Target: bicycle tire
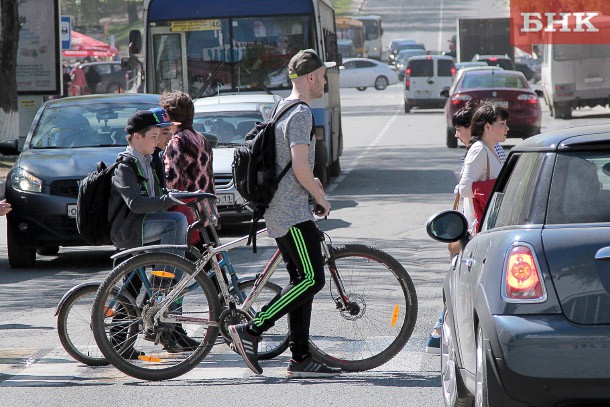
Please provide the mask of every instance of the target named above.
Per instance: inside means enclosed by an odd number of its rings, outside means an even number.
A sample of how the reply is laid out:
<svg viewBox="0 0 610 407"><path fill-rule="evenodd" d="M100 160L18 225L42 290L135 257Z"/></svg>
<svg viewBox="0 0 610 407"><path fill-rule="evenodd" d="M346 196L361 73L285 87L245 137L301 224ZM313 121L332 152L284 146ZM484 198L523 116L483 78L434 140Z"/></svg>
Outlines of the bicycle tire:
<svg viewBox="0 0 610 407"><path fill-rule="evenodd" d="M57 329L59 338L62 345L68 354L76 360L89 366L104 366L109 364L99 349L95 341L91 327L91 312L95 296L100 284L91 284L82 286L69 293L59 306L57 314Z"/></svg>
<svg viewBox="0 0 610 407"><path fill-rule="evenodd" d="M147 296L147 291L137 288L140 279L127 280L134 271L144 272L150 283L152 271L170 273L179 279L180 273L191 275L195 272L195 265L182 257L167 253L144 253L123 262L112 271L100 286L94 302L92 313L92 327L96 341L103 354L110 363L125 374L143 380L157 381L175 378L193 369L209 353L215 342L219 332L218 321L220 310L220 304L215 287L207 275L203 272L199 273L191 284L181 294L178 301L174 302L168 312L185 318L180 324L170 323L153 324L154 308L162 294L161 290L152 292L151 296ZM178 326L190 341L197 341L191 349L175 351ZM130 293L130 304L124 304L114 298L113 291ZM137 335L125 337L122 332L124 325L137 326ZM163 276L157 280L158 286L170 291L172 286L170 279ZM135 306L138 315L124 315L123 307ZM198 317L213 322L208 325L192 322ZM127 356L124 347L118 348L118 343L128 343L130 348Z"/></svg>
<svg viewBox="0 0 610 407"><path fill-rule="evenodd" d="M312 320L310 328L310 350L315 359L328 365L350 372L364 371L378 367L392 359L405 346L413 331L417 316L417 298L415 288L409 275L402 265L389 254L370 246L355 244L334 246L335 263L347 295L358 307L357 314L353 315L338 308L334 299L339 297L334 281L330 278L325 288L316 295L313 303Z"/></svg>
<svg viewBox="0 0 610 407"><path fill-rule="evenodd" d="M276 324L262 335L258 345L258 358L261 360L267 360L275 358L284 352L288 347L288 324L286 318L281 318ZM252 305L251 310L248 312L251 318L266 304L277 295L281 293L282 288L276 284L268 281L261 291ZM254 285L255 279L249 279L243 281L238 284L240 291L244 292L247 297Z"/></svg>

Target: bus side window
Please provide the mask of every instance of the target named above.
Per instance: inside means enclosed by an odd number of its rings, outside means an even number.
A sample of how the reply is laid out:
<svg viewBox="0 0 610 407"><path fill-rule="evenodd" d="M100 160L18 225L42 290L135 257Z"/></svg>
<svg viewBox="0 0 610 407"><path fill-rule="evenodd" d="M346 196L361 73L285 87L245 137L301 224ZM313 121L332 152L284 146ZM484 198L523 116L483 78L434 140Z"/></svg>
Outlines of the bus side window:
<svg viewBox="0 0 610 407"><path fill-rule="evenodd" d="M337 62L337 65L341 65L340 55L338 52L337 39L336 35L326 30L323 30L324 34L324 38L326 55L325 61L333 61Z"/></svg>

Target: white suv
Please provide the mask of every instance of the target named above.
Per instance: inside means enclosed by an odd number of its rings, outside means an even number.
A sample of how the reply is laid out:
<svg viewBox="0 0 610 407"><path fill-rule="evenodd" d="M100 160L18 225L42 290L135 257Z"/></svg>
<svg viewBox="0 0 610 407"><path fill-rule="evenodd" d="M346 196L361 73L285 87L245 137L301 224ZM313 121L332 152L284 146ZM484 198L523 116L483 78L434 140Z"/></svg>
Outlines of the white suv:
<svg viewBox="0 0 610 407"><path fill-rule="evenodd" d="M273 106L281 99L278 95L252 94L248 95L229 95L213 96L194 100L195 114L193 128L209 138L211 134L219 140L213 150L213 167L218 208L220 213L222 223L245 221L251 218L252 212L244 206L244 201L235 188L232 172L232 164L235 147L244 143L245 136L254 126L256 122L261 122L268 117Z"/></svg>

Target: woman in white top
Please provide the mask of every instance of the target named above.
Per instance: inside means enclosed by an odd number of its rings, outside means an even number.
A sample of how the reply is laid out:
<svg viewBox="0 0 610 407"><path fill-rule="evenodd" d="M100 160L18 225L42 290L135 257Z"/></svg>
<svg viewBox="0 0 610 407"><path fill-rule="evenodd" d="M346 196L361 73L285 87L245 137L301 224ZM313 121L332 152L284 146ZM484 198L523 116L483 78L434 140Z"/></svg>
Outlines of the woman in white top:
<svg viewBox="0 0 610 407"><path fill-rule="evenodd" d="M502 161L495 151L495 144L505 142L508 130L507 121L509 114L507 110L487 101L477 108L472 118L471 129L471 145L464 160L463 170L458 187L459 192L464 200L464 214L471 229L474 225L475 218L472 187L473 182L487 180L487 162L489 162L489 179L497 179L502 166Z"/></svg>

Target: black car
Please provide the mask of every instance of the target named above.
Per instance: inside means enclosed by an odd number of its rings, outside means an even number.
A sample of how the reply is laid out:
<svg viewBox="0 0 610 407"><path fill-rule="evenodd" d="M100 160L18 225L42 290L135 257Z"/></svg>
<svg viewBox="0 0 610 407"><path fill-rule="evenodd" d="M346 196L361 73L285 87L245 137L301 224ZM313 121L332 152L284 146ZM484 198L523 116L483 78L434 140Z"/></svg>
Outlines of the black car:
<svg viewBox="0 0 610 407"><path fill-rule="evenodd" d="M574 128L538 135L524 141L512 149L496 182L483 219L481 231L473 237L468 234L466 218L458 211L446 211L431 217L427 226L430 237L443 242L461 241L462 248L443 284L443 296L445 308L441 342L441 378L446 406L528 406L559 406L610 405L610 351L610 187L610 125Z"/></svg>
<svg viewBox="0 0 610 407"><path fill-rule="evenodd" d="M94 93L98 94L107 93L116 93L120 89L123 91L137 91L139 77L139 70L133 69L127 70L123 70L119 61L106 61L102 62L83 63L81 66L87 78L90 70L94 70L97 72L97 76L101 81L97 85Z"/></svg>
<svg viewBox="0 0 610 407"><path fill-rule="evenodd" d="M476 54L471 61L477 61L486 62L490 66L498 66L505 70L514 70L515 68L513 61L506 55L484 55Z"/></svg>
<svg viewBox="0 0 610 407"><path fill-rule="evenodd" d="M118 152L125 150L127 143L125 129L128 117L137 110L145 110L159 105L159 95L147 94L115 94L63 98L44 103L36 114L26 139L23 150L7 176L4 196L14 209L7 215L7 239L9 263L11 267L33 266L36 259L36 253L50 255L57 253L60 246L71 246L86 245L76 229L76 205L79 181L96 168L96 162L103 161L107 164L115 162ZM13 148L0 148L0 153L7 155L18 154L15 143Z"/></svg>

